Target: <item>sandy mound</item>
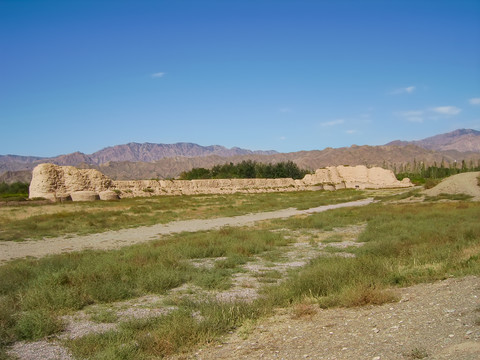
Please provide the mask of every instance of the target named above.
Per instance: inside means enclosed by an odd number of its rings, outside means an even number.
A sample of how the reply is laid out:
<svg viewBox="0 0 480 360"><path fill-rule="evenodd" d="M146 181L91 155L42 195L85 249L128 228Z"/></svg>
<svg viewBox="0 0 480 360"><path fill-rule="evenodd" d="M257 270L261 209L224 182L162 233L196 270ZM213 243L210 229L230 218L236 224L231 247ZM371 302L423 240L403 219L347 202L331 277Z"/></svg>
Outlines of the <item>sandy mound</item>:
<svg viewBox="0 0 480 360"><path fill-rule="evenodd" d="M425 190L424 193L429 196L436 196L442 193L451 194L465 194L473 196L475 201L480 201L480 187L477 179L480 175L480 172L470 172L466 173L463 173L451 176L445 179L435 187L431 189Z"/></svg>

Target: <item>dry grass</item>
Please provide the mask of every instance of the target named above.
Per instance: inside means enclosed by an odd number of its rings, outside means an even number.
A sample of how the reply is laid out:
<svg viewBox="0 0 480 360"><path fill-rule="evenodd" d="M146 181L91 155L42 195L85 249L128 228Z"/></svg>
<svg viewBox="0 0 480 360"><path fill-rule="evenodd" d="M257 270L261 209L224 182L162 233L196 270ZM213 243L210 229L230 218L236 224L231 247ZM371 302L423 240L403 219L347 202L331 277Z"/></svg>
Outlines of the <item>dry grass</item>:
<svg viewBox="0 0 480 360"><path fill-rule="evenodd" d="M18 206L0 207L0 241L17 241L59 236L67 234L84 234L95 233L111 230L170 222L179 219L202 219L229 216L241 215L254 212L261 212L294 207L304 209L321 205L361 199L366 197L365 193L352 190L343 190L335 193L318 191L252 194L177 196L163 196L146 198L123 199L119 201L102 201L87 203L55 203L44 205Z"/></svg>
<svg viewBox="0 0 480 360"><path fill-rule="evenodd" d="M57 332L61 327L59 316L94 303L98 304L134 298L146 294L161 294L187 283L200 285L205 289L224 289L232 280L232 275L241 271L240 265L269 253L272 262L288 251L285 245L296 240L283 236L299 230L309 233L329 231L346 226L367 224L359 239L366 244L362 247L349 249L355 256L351 258L321 257L312 260L305 266L285 274L282 283L265 282L261 298L248 302L234 301L226 303L208 298L178 297L174 299L176 309L165 316L122 323L117 330L98 335L92 334L67 343L76 357L84 358L138 359L160 357L188 349L199 344L215 341L219 336L273 312L275 308L293 306L292 315L301 318L311 316L317 306L358 306L396 301L391 288L444 278L453 275L480 274L480 256L477 251L480 243L479 202L409 204L374 204L361 208L344 208L308 216L267 222L258 228L242 229L224 229L217 231L175 235L161 242L138 245L110 252L90 251L49 257L44 259L16 261L0 267L0 331L2 347L18 339L31 339ZM192 259L220 258L218 265L203 270L190 264ZM279 278L278 271L265 272L264 280ZM98 314L98 321L109 321L114 318L106 312Z"/></svg>
<svg viewBox="0 0 480 360"><path fill-rule="evenodd" d="M317 309L315 305L308 303L299 303L294 306L292 312L291 318L293 319L310 318L317 313Z"/></svg>

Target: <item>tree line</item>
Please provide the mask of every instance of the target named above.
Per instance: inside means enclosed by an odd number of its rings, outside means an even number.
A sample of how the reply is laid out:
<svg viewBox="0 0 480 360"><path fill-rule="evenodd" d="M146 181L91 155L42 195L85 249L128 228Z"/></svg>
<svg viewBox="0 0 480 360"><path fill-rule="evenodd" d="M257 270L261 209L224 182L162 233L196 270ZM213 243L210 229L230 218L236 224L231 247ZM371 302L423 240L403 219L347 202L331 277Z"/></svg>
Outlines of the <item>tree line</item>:
<svg viewBox="0 0 480 360"><path fill-rule="evenodd" d="M29 193L29 184L27 183L17 182L9 184L4 182L0 184L0 195L14 194L17 195L24 195Z"/></svg>
<svg viewBox="0 0 480 360"><path fill-rule="evenodd" d="M467 163L464 159L460 162L455 161L449 164L445 164L444 160L439 164L435 163L427 167L424 162L417 162L415 159L413 164L408 163L400 165L397 169L396 165L393 170L396 175L397 179L401 180L407 177L414 182L419 183L424 183L428 179L441 179L453 175L466 172L480 171L480 159L476 164L473 160Z"/></svg>
<svg viewBox="0 0 480 360"><path fill-rule="evenodd" d="M189 171L182 172L179 177L182 180L205 179L220 179L243 178L286 178L301 179L307 174L311 173L309 170L301 169L293 161L281 162L274 164L270 163L266 164L250 160L246 160L236 164L231 162L221 165L214 165L211 169L201 168L195 168Z"/></svg>

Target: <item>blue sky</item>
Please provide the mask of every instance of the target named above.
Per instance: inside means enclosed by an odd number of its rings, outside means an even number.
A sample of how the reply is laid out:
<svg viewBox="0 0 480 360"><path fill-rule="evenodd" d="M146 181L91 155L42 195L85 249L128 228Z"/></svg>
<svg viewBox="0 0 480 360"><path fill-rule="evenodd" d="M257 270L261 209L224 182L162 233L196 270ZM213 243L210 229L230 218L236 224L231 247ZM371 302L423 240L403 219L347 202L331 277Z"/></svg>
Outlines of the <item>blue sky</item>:
<svg viewBox="0 0 480 360"><path fill-rule="evenodd" d="M461 128L480 129L480 2L463 0L365 1L246 0L94 1L0 0L0 117L1 129L0 154L51 156L77 151L91 153L107 146L132 142L219 144L254 149L272 149L283 152L367 144L378 145L397 139L414 140Z"/></svg>

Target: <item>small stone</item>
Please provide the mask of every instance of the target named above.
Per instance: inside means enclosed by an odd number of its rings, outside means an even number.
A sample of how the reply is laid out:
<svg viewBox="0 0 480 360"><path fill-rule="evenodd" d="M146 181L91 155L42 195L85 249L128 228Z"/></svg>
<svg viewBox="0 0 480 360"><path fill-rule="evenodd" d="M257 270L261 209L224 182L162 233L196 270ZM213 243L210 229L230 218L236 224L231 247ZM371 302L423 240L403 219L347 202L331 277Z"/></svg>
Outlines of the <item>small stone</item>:
<svg viewBox="0 0 480 360"><path fill-rule="evenodd" d="M466 335L469 335L473 333L473 331L472 330L468 330L466 333Z"/></svg>
<svg viewBox="0 0 480 360"><path fill-rule="evenodd" d="M454 334L449 334L449 337L452 338L454 337Z"/></svg>

